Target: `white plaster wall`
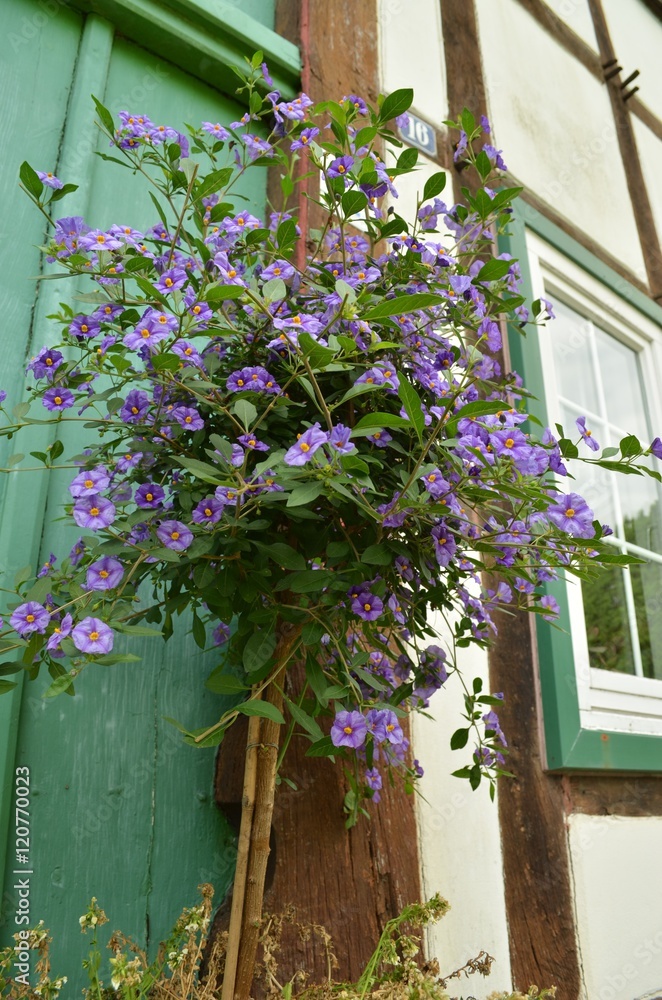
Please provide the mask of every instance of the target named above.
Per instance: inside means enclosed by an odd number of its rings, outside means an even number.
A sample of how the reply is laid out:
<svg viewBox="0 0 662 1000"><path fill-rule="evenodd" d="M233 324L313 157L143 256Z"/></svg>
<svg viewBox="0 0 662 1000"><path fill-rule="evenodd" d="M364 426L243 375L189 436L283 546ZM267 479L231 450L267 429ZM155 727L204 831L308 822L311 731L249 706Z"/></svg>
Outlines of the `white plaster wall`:
<svg viewBox="0 0 662 1000"><path fill-rule="evenodd" d="M641 0L603 0L603 8L606 16L615 53L623 70L623 80L636 69L640 69L640 76L632 83L640 88L636 96L654 112L658 117L662 118L662 88L660 84L660 59L662 52L662 23L645 5Z"/></svg>
<svg viewBox="0 0 662 1000"><path fill-rule="evenodd" d="M588 1000L625 1000L662 995L662 817L608 817L575 814L569 817L569 845L573 877L580 955Z"/></svg>
<svg viewBox="0 0 662 1000"><path fill-rule="evenodd" d="M587 0L545 0L546 4L585 42L597 51L598 47L592 19Z"/></svg>
<svg viewBox="0 0 662 1000"><path fill-rule="evenodd" d="M662 141L645 125L633 115L632 119L637 146L642 165L646 187L650 199L658 236L662 242ZM662 47L659 54L662 58Z"/></svg>
<svg viewBox="0 0 662 1000"><path fill-rule="evenodd" d="M559 213L569 219L633 271L641 280L645 280L645 270L607 91L573 56L568 53L514 0L476 0L487 92L496 140L513 175Z"/></svg>
<svg viewBox="0 0 662 1000"><path fill-rule="evenodd" d="M451 903L451 911L429 931L428 955L438 958L442 975L448 974L484 949L495 958L492 974L485 980L476 973L468 980L458 981L450 992L483 1000L497 989L510 989L511 977L502 857L497 802L490 802L488 787L483 784L473 793L467 781L452 777L450 773L470 761L471 750L450 751L450 735L462 724L463 694L458 678L454 675L431 700L428 718L418 715L413 720L413 744L415 753L425 770L417 800L417 810L423 891L426 899L438 892ZM470 685L473 676L482 676L487 691L487 656L483 650L462 650L461 668Z"/></svg>
<svg viewBox="0 0 662 1000"><path fill-rule="evenodd" d="M414 103L412 109L437 126L448 117L447 93L439 0L379 0L378 11L378 26L380 41L381 65L381 88L386 94L401 88L414 88Z"/></svg>

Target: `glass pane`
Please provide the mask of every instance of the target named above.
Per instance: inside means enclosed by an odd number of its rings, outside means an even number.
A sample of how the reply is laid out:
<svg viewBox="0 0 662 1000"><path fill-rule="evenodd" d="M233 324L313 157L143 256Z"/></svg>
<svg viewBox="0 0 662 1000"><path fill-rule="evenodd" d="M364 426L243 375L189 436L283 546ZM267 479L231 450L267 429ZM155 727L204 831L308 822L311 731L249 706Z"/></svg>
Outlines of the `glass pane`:
<svg viewBox="0 0 662 1000"><path fill-rule="evenodd" d="M662 679L662 565L655 563L644 564L630 568L644 675L651 678Z"/></svg>
<svg viewBox="0 0 662 1000"><path fill-rule="evenodd" d="M635 434L648 445L648 429L644 397L637 353L633 350L602 330L595 329L597 352L602 380L605 403L609 420L629 433Z"/></svg>
<svg viewBox="0 0 662 1000"><path fill-rule="evenodd" d="M594 668L635 674L631 633L628 621L623 580L623 570L615 567L608 569L604 569L595 580L582 582L582 591L590 665Z"/></svg>
<svg viewBox="0 0 662 1000"><path fill-rule="evenodd" d="M631 476L618 476L618 488L623 518L625 539L643 548L662 553L662 514L660 502L660 490L655 481L647 477Z"/></svg>
<svg viewBox="0 0 662 1000"><path fill-rule="evenodd" d="M553 304L556 318L547 328L552 344L557 385L561 394L578 405L583 413L587 408L593 412L598 412L598 398L591 347L591 322L556 300Z"/></svg>

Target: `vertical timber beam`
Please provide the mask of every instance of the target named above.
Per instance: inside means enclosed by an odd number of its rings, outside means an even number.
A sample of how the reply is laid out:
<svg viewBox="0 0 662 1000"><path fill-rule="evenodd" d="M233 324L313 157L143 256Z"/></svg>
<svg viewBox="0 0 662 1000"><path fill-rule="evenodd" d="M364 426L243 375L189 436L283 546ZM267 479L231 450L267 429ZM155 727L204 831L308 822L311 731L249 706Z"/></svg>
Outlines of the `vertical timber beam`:
<svg viewBox="0 0 662 1000"><path fill-rule="evenodd" d="M630 113L624 101L620 71L605 81L610 99L625 173L644 259L651 296L658 302L662 302L662 252L637 146ZM616 66L616 56L601 0L589 0L589 7L591 12L603 67L612 62Z"/></svg>

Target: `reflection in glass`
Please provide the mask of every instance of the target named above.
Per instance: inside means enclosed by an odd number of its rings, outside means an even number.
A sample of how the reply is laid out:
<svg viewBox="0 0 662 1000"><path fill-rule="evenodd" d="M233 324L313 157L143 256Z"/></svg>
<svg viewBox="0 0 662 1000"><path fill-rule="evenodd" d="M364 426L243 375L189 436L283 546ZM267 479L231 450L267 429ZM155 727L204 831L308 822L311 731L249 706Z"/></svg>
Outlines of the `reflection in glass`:
<svg viewBox="0 0 662 1000"><path fill-rule="evenodd" d="M619 476L618 486L624 525L624 536L627 541L654 552L662 553L662 526L661 522L662 512L659 500L659 487L653 479L636 476Z"/></svg>
<svg viewBox="0 0 662 1000"><path fill-rule="evenodd" d="M635 605L635 609L644 676L651 678L662 679L662 564L652 563L634 566L630 568Z"/></svg>
<svg viewBox="0 0 662 1000"><path fill-rule="evenodd" d="M561 395L578 404L582 413L587 409L597 413L599 408L598 397L591 346L591 322L555 300L554 309L557 318L550 324L549 335L551 339L557 382Z"/></svg>
<svg viewBox="0 0 662 1000"><path fill-rule="evenodd" d="M590 666L593 668L635 674L635 670L632 649L632 639L627 614L623 576L623 570L617 567L602 570L595 580L581 582Z"/></svg>
<svg viewBox="0 0 662 1000"><path fill-rule="evenodd" d="M596 328L595 333L597 350L604 396L610 422L636 435L645 442L648 434L643 390L637 353L633 350L602 330Z"/></svg>

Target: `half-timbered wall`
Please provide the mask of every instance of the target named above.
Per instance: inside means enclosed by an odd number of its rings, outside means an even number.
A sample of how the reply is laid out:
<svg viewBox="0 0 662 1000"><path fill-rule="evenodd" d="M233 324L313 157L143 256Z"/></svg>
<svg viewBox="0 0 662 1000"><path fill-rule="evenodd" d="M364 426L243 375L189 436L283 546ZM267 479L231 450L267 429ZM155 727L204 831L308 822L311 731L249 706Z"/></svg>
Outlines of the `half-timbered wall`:
<svg viewBox="0 0 662 1000"><path fill-rule="evenodd" d="M451 687L432 700L432 720L416 720L415 752L427 768L417 815L424 892L442 891L454 907L429 939L443 969L457 967L483 947L496 959L490 979L466 984L465 991L481 999L498 987L558 984L560 997L625 1000L662 993L662 866L658 858L662 832L662 741L649 737L634 746L621 732L595 732L599 751L581 751L583 735L576 742L576 752L557 763L546 728L564 712L562 696L551 706L544 697L550 660L543 635L527 620L502 617L499 640L488 661L475 652L463 665L470 672L489 674L493 690L508 692L502 718L511 741L510 765L517 777L501 784L496 807L482 790L473 795L448 774L456 765L446 745L460 697ZM527 257L526 233L536 233L559 253L597 277L612 291L662 328L659 237L662 232L662 101L658 75L662 48L662 4L654 0L446 0L436 3L380 0L379 22L382 88L415 85L414 113L437 131L437 157L420 156L420 181L409 181L397 209L411 211L426 174L441 166L449 170L457 197L461 182L452 164L452 141L439 122L467 107L491 118L494 145L503 149L512 182L525 187L514 238L500 248ZM576 691L574 672L565 682Z"/></svg>

